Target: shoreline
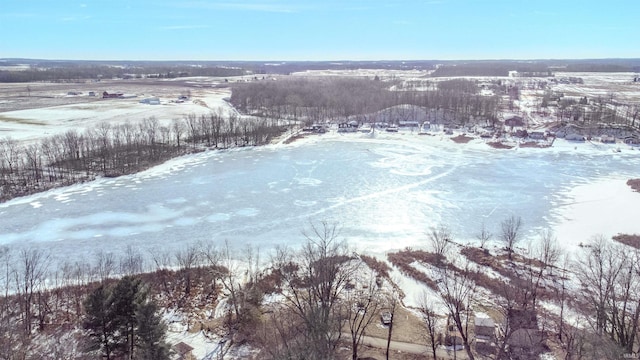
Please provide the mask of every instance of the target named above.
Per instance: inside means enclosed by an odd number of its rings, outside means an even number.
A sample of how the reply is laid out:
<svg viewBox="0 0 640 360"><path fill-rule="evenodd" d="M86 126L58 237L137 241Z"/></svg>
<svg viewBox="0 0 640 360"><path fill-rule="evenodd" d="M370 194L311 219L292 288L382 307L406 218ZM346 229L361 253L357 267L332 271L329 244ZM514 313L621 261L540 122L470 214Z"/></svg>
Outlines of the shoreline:
<svg viewBox="0 0 640 360"><path fill-rule="evenodd" d="M187 150L177 154L177 156L170 156L155 164L141 168L137 171L133 171L116 175L95 173L76 182L66 183L44 188L41 190L1 200L0 205L19 199L66 187L89 183L102 178L114 178L139 174L162 165L170 161L202 152L213 151L223 151L237 148L241 149L270 146L298 144L310 141L315 138L320 139L327 137L337 139L341 139L353 135L359 139L363 138L361 133L339 133L332 131L320 134L304 132L299 129L288 134L284 133L280 136L272 139L269 143L250 146L233 146L226 148L203 148ZM465 146L485 144L487 149L504 150L533 149L569 149L574 150L591 145L596 147L601 146L609 148L614 153L621 153L620 145L624 145L633 152L637 147L621 143L594 143L590 141L573 141L561 139L567 144L556 147L556 137L552 138L551 143L547 140L543 142L512 137L497 139L485 139L475 136L469 136L464 133L458 133L454 135L441 135L440 140L448 139L453 144ZM627 185L635 192L640 192L640 178L632 178L627 180ZM388 134L380 131L387 140L407 135L405 131ZM420 134L412 131L409 135L414 135L424 138ZM427 134L435 138L438 134ZM369 136L371 134L363 134Z"/></svg>

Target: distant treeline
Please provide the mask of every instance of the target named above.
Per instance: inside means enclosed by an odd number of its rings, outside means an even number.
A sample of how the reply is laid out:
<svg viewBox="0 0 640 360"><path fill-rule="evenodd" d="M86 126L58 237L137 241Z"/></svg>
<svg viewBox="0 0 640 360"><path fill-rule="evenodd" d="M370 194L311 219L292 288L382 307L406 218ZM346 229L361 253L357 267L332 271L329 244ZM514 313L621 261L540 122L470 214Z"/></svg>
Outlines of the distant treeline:
<svg viewBox="0 0 640 360"><path fill-rule="evenodd" d="M85 80L92 80L118 78L144 77L148 76L158 78L173 78L195 76L213 76L220 77L237 76L245 74L246 70L237 68L219 67L209 67L177 66L173 67L163 66L129 67L120 67L100 65L87 65L63 64L63 66L59 66L47 68L42 68L35 66L29 69L12 71L6 70L0 70L0 82L8 83L21 82L38 82L42 81L55 82L69 82Z"/></svg>
<svg viewBox="0 0 640 360"><path fill-rule="evenodd" d="M94 179L97 176L117 176L138 172L177 156L201 150L205 147L222 148L233 146L249 146L266 144L275 136L280 135L282 130L276 120L260 119L256 120L242 119L236 117L224 118L216 112L198 117L194 115L187 116L183 119L174 119L170 126L162 125L156 118L148 118L138 123L126 123L118 125L103 123L94 128L81 132L72 129L65 133L42 139L39 143L24 145L10 138L0 139L0 201L5 201L15 197L22 196L57 187Z"/></svg>
<svg viewBox="0 0 640 360"><path fill-rule="evenodd" d="M248 62L234 63L234 65L247 69L257 74L288 74L310 70L356 70L360 69L375 70L381 70L381 73L386 70L432 70L441 61L431 60L416 60L414 61L342 61L338 62L316 61L280 62L269 63L255 62Z"/></svg>
<svg viewBox="0 0 640 360"><path fill-rule="evenodd" d="M503 62L471 62L467 63L462 63L439 66L432 74L433 77L466 76L508 76L510 71L514 71L532 73L540 73L549 74L549 70L547 64L535 63Z"/></svg>
<svg viewBox="0 0 640 360"><path fill-rule="evenodd" d="M392 61L273 61L269 62L259 61L103 61L59 60L15 59L0 59L0 65L7 66L27 66L40 69L53 69L68 68L72 69L85 68L110 68L114 76L125 73L139 73L131 70L138 68L141 74L154 73L178 73L183 72L192 74L188 76L228 76L248 74L287 74L309 70L344 70L367 69L394 70L431 70L442 61L432 60ZM230 74L218 75L226 70Z"/></svg>
<svg viewBox="0 0 640 360"><path fill-rule="evenodd" d="M629 72L640 71L640 60L630 59L606 59L604 60L547 60L525 61L489 61L447 62L439 66L431 75L435 77L466 76L508 76L510 71L516 71L519 73L530 76L552 76L554 71L569 72Z"/></svg>
<svg viewBox="0 0 640 360"><path fill-rule="evenodd" d="M500 100L498 96L482 96L478 94L478 88L475 82L463 79L440 82L434 90L424 91L401 88L399 82L389 82L372 79L336 78L306 79L296 78L273 81L263 81L233 84L231 102L240 111L257 115L279 118L290 118L310 123L328 120L346 120L349 116L370 114L397 105L414 105L428 109L445 110L451 112L459 122L464 123L472 117L494 121L497 117ZM391 90L394 85L402 90Z"/></svg>
<svg viewBox="0 0 640 360"><path fill-rule="evenodd" d="M27 70L20 69L15 71L6 70L0 71L0 82L59 81L75 81L85 79L92 79L155 74L155 77L168 78L190 76L216 76L221 77L251 74L288 74L310 70L337 70L378 69L382 72L386 70L435 70L432 76L507 76L509 71L514 70L525 73L540 74L552 71L585 72L640 72L640 59L596 59L574 60L532 60L528 61L504 60L470 60L466 61L450 60L422 60L354 61L274 61L270 62L260 61L87 61L65 60L9 59L0 59L0 64L7 68L13 66L30 66Z"/></svg>

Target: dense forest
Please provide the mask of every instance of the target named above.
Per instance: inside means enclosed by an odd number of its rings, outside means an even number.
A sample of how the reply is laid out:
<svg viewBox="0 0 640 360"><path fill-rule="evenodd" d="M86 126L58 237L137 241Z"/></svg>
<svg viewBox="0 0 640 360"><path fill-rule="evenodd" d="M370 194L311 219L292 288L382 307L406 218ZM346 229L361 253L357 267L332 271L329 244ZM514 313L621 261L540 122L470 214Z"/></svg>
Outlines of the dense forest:
<svg viewBox="0 0 640 360"><path fill-rule="evenodd" d="M500 96L483 96L479 94L479 89L474 81L460 79L440 82L434 87L433 91L422 91L404 86L399 82L369 79L332 78L314 79L297 78L276 81L243 83L233 84L231 102L235 107L244 112L263 116L279 118L301 119L308 123L328 121L344 121L353 116L359 116L362 122L371 122L366 116L391 107L401 105L414 105L423 108L449 112L456 121L463 124L473 119L493 122L497 120L500 101Z"/></svg>

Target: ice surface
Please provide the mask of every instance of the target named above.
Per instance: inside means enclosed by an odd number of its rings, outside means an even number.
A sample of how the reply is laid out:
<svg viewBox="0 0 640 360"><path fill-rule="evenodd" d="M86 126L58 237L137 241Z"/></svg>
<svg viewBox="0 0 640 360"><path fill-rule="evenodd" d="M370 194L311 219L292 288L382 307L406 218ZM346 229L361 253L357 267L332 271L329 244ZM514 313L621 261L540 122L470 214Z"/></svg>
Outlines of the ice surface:
<svg viewBox="0 0 640 360"><path fill-rule="evenodd" d="M574 247L599 233L609 237L619 232L640 233L640 224L631 217L640 210L640 194L632 192L625 184L626 180L638 176L640 151L625 147L618 153L605 146L578 145L558 140L552 149L531 149L495 150L478 141L463 145L436 137L424 137L402 132L398 134L380 134L373 138L356 134L343 135L330 134L294 144L228 151L211 151L175 159L143 173L112 179L103 179L14 200L0 205L0 243L12 247L29 246L46 248L57 261L90 259L99 250L117 252L130 244L144 253L151 249L177 249L200 240L227 241L239 250L249 243L266 252L278 244L296 246L305 240L301 233L313 221L337 221L342 228L342 235L358 251L382 255L386 252L407 247L427 247L426 231L442 222L449 227L457 241L472 243L483 222L496 235L500 222L512 214L521 216L524 222L523 235L534 242L542 228L554 229L563 247Z"/></svg>

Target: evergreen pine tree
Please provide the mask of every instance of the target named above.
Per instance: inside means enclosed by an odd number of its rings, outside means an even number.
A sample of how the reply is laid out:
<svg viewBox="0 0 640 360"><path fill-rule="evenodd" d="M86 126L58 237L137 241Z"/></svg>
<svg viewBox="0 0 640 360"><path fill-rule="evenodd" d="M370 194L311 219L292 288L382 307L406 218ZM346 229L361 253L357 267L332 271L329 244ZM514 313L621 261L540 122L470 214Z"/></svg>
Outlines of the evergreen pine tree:
<svg viewBox="0 0 640 360"><path fill-rule="evenodd" d="M86 314L84 327L89 330L89 335L90 339L88 351L96 351L101 349L104 357L108 360L112 359L113 351L116 346L114 337L115 333L115 324L111 313L109 304L110 300L110 291L102 285L88 295L84 303Z"/></svg>
<svg viewBox="0 0 640 360"><path fill-rule="evenodd" d="M116 359L140 359L169 360L171 354L169 346L165 341L166 327L157 312L157 305L148 299L148 294L140 279L128 276L123 278L111 287L100 286L88 296L84 303L86 312L84 326L89 330L90 346L86 351L93 352L101 349L103 355L107 360Z"/></svg>
<svg viewBox="0 0 640 360"><path fill-rule="evenodd" d="M117 352L121 355L126 355L127 358L131 358L134 353L136 329L137 324L136 317L136 311L140 303L146 302L146 293L143 292L140 280L134 277L126 276L119 281L114 287L112 291L110 306L117 331L116 338Z"/></svg>
<svg viewBox="0 0 640 360"><path fill-rule="evenodd" d="M159 315L157 315L157 305L153 302L149 302L140 306L137 311L138 341L138 346L137 359L144 360L169 360L171 357L171 351L168 344L165 342L166 326Z"/></svg>

